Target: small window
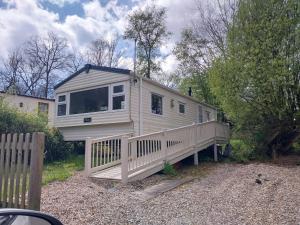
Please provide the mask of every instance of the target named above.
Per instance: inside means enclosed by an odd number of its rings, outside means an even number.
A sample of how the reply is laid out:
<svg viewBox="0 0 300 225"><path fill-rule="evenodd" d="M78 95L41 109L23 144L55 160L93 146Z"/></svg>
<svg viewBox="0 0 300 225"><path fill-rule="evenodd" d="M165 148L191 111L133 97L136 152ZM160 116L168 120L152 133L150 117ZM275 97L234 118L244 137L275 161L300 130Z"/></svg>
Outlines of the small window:
<svg viewBox="0 0 300 225"><path fill-rule="evenodd" d="M114 87L113 85L112 102L112 110L118 110L125 109L125 98L124 89L124 85L115 85Z"/></svg>
<svg viewBox="0 0 300 225"><path fill-rule="evenodd" d="M210 112L208 111L206 111L207 119L207 121L210 121Z"/></svg>
<svg viewBox="0 0 300 225"><path fill-rule="evenodd" d="M151 99L152 97L151 105L152 113L156 114L161 115L163 114L163 110L162 106L163 108L162 101L162 96L156 94L152 94L152 95Z"/></svg>
<svg viewBox="0 0 300 225"><path fill-rule="evenodd" d="M23 102L20 102L19 105L20 108L24 107L23 106Z"/></svg>
<svg viewBox="0 0 300 225"><path fill-rule="evenodd" d="M125 107L125 96L123 95L119 96L117 96L113 97L113 110L124 109Z"/></svg>
<svg viewBox="0 0 300 225"><path fill-rule="evenodd" d="M66 96L64 95L62 95L58 97L58 102L65 102L66 100Z"/></svg>
<svg viewBox="0 0 300 225"><path fill-rule="evenodd" d="M120 93L124 92L124 85L116 85L118 86L114 86L113 89L113 93Z"/></svg>
<svg viewBox="0 0 300 225"><path fill-rule="evenodd" d="M49 106L49 104L47 103L39 102L38 105L38 113L41 113L48 114Z"/></svg>
<svg viewBox="0 0 300 225"><path fill-rule="evenodd" d="M184 114L185 112L185 104L183 103L179 103L179 113Z"/></svg>
<svg viewBox="0 0 300 225"><path fill-rule="evenodd" d="M66 104L59 104L58 107L57 116L62 116L66 115Z"/></svg>
<svg viewBox="0 0 300 225"><path fill-rule="evenodd" d="M202 106L198 106L198 122L201 123L203 122L203 115Z"/></svg>

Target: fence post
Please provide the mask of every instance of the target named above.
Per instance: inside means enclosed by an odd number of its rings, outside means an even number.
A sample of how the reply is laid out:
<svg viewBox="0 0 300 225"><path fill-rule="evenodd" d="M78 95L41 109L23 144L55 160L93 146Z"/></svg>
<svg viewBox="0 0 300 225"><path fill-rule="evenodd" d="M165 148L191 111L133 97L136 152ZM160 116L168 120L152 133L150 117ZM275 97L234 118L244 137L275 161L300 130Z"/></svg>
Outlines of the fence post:
<svg viewBox="0 0 300 225"><path fill-rule="evenodd" d="M121 173L122 183L126 184L128 181L128 149L128 138L127 136L123 136L121 139Z"/></svg>
<svg viewBox="0 0 300 225"><path fill-rule="evenodd" d="M87 138L85 142L85 175L88 177L90 175L92 156L92 151L91 153L92 145L92 140L91 138Z"/></svg>
<svg viewBox="0 0 300 225"><path fill-rule="evenodd" d="M30 175L29 192L28 197L29 209L38 210L40 210L41 190L42 181L43 159L44 150L45 142L45 137L44 133L33 133L32 140L31 156L30 165Z"/></svg>

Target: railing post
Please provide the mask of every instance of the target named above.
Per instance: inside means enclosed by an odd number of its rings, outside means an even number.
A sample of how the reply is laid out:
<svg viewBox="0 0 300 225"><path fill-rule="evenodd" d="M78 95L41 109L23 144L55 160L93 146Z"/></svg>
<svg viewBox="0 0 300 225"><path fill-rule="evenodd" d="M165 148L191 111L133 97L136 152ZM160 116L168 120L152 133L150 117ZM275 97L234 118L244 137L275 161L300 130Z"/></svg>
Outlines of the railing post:
<svg viewBox="0 0 300 225"><path fill-rule="evenodd" d="M38 210L40 210L41 190L42 181L43 161L44 152L45 140L45 134L43 133L33 133L32 142L31 156L30 165L30 181L29 186L28 201L29 209Z"/></svg>
<svg viewBox="0 0 300 225"><path fill-rule="evenodd" d="M85 142L85 172L86 176L89 176L90 175L92 156L92 140L91 138L87 138Z"/></svg>
<svg viewBox="0 0 300 225"><path fill-rule="evenodd" d="M216 138L217 131L216 133L216 128L215 126L215 130L214 134L215 132L214 139L214 160L215 162L218 161L217 148L217 138L216 140L217 136Z"/></svg>
<svg viewBox="0 0 300 225"><path fill-rule="evenodd" d="M128 138L127 136L123 136L121 139L121 173L122 183L126 184L128 181L128 149Z"/></svg>
<svg viewBox="0 0 300 225"><path fill-rule="evenodd" d="M167 141L165 131L162 132L161 141L161 149L163 157L165 162L167 162L168 155L167 150Z"/></svg>
<svg viewBox="0 0 300 225"><path fill-rule="evenodd" d="M195 150L194 157L194 165L198 165L199 164L198 159L197 143L197 125L194 121L193 126L193 135L192 133L193 141L193 145Z"/></svg>

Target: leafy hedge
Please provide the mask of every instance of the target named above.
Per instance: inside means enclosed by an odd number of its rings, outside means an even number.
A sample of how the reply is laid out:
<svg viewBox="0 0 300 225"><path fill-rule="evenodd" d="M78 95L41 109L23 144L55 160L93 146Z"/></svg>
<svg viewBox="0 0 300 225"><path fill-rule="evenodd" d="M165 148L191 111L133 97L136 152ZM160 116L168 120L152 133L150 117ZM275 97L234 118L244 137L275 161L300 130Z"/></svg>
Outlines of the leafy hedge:
<svg viewBox="0 0 300 225"><path fill-rule="evenodd" d="M45 161L50 162L58 160L63 160L69 157L73 149L73 145L69 143L64 142L62 134L57 129L48 127L48 123L46 115L40 115L33 113L25 113L21 112L15 108L9 107L1 97L0 99L0 133L25 133L40 132L44 132L46 136L45 143Z"/></svg>

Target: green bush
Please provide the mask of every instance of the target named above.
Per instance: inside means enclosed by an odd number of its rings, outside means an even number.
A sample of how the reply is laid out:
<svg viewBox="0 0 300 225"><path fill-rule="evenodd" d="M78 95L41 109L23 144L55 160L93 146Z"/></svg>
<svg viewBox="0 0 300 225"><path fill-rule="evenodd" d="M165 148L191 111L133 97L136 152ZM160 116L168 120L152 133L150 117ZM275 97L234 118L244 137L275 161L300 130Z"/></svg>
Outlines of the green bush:
<svg viewBox="0 0 300 225"><path fill-rule="evenodd" d="M25 133L40 132L44 132L46 136L45 143L45 162L51 162L57 160L64 160L69 156L73 149L71 143L64 142L63 137L60 132L56 129L52 128L48 128L48 123L46 115L35 113L24 113L17 110L16 108L10 107L0 98L0 133Z"/></svg>
<svg viewBox="0 0 300 225"><path fill-rule="evenodd" d="M167 163L165 163L163 171L164 174L172 176L176 176L177 174L176 170L174 168L171 164Z"/></svg>
<svg viewBox="0 0 300 225"><path fill-rule="evenodd" d="M73 151L73 147L72 143L65 142L62 135L57 128L53 128L49 129L46 133L45 148L45 161L48 162L52 162L56 160L62 160L66 159L70 156Z"/></svg>
<svg viewBox="0 0 300 225"><path fill-rule="evenodd" d="M255 155L254 148L250 145L243 141L238 139L233 139L235 140L231 140L230 143L232 146L232 152L231 159L238 162L247 162L255 158Z"/></svg>

